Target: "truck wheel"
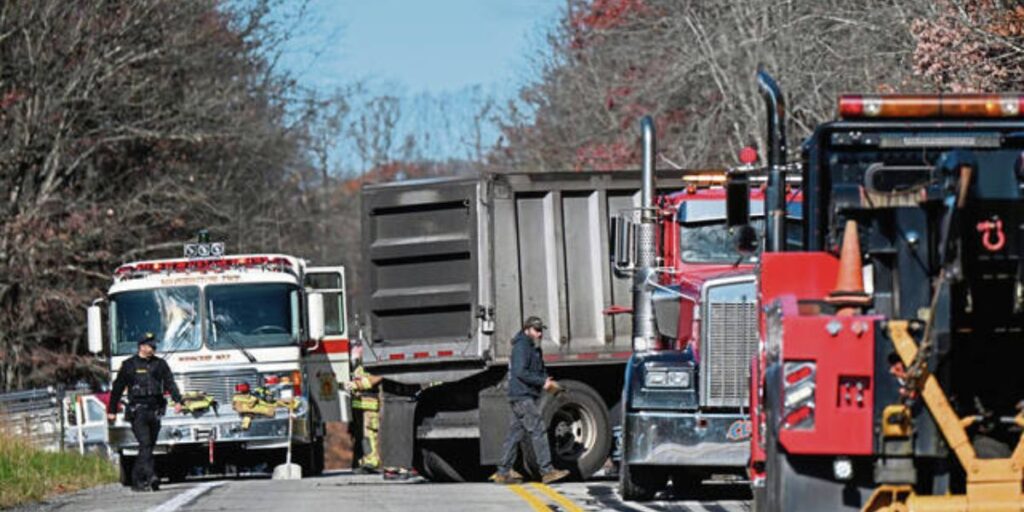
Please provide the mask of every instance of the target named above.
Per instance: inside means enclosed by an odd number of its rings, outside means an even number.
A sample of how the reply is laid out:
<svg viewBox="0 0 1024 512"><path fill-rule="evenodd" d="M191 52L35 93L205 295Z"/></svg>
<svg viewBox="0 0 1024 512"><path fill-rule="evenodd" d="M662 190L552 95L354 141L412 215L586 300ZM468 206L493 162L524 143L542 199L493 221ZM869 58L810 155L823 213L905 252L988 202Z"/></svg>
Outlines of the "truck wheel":
<svg viewBox="0 0 1024 512"><path fill-rule="evenodd" d="M552 457L552 464L557 468L569 470L575 479L586 479L599 470L604 464L609 455L612 444L610 423L606 405L598 393L589 386L580 382L568 380L558 382L565 390L557 395L545 395L540 404L542 418L548 427L548 436ZM524 439L525 447L522 451L527 466L531 473L539 474L529 441Z"/></svg>
<svg viewBox="0 0 1024 512"><path fill-rule="evenodd" d="M651 500L657 492L665 489L668 478L668 474L663 470L656 468L637 466L623 463L620 468L619 491L623 500L633 501L638 500Z"/></svg>
<svg viewBox="0 0 1024 512"><path fill-rule="evenodd" d="M135 458L126 456L122 453L119 457L119 474L120 482L123 486L130 487L132 484L132 470Z"/></svg>

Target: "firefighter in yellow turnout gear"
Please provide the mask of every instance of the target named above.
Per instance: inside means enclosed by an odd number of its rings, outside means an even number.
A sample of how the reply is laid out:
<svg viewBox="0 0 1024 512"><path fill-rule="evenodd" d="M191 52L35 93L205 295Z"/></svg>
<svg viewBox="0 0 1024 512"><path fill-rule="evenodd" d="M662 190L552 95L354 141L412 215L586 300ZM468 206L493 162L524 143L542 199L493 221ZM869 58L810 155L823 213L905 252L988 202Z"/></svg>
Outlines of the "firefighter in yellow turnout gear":
<svg viewBox="0 0 1024 512"><path fill-rule="evenodd" d="M353 373L353 379L344 385L347 390L354 393L352 404L353 409L362 412L362 437L366 445L365 452L358 462L358 467L366 470L379 471L381 465L379 449L380 407L380 399L378 395L378 387L383 379L366 372L361 363L361 357L356 360L358 365ZM353 352L354 359L361 346L356 346ZM358 355L362 356L360 349Z"/></svg>

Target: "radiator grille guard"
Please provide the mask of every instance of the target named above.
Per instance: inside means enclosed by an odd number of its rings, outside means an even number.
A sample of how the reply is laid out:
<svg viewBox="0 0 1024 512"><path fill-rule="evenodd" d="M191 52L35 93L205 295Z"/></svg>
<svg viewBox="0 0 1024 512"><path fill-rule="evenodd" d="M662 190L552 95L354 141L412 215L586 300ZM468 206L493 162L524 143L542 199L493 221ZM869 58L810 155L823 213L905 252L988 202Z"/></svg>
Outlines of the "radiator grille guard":
<svg viewBox="0 0 1024 512"><path fill-rule="evenodd" d="M202 391L209 395L213 396L222 410L226 410L225 405L229 410L236 385L242 383L248 383L253 389L259 385L258 373L252 369L244 371L191 373L185 376L181 392L192 391Z"/></svg>
<svg viewBox="0 0 1024 512"><path fill-rule="evenodd" d="M756 297L756 285L751 275L738 278L710 282L705 285L702 304L701 369L701 404L710 407L747 407L749 395L749 364L757 348L758 336L758 319Z"/></svg>

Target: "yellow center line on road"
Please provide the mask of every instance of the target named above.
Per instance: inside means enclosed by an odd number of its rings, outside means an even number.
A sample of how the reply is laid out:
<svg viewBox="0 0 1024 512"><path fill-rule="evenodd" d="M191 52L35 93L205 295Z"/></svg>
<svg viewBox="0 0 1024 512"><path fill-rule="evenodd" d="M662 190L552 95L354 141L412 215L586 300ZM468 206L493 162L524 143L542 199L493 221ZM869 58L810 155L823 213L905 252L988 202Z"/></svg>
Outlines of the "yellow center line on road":
<svg viewBox="0 0 1024 512"><path fill-rule="evenodd" d="M567 512L584 512L584 509L579 506L566 497L547 485L540 483L531 483L530 485L557 503Z"/></svg>
<svg viewBox="0 0 1024 512"><path fill-rule="evenodd" d="M528 491L521 485L509 485L506 487L513 492L529 504L534 511L541 512L550 512L551 510L549 506L537 497Z"/></svg>

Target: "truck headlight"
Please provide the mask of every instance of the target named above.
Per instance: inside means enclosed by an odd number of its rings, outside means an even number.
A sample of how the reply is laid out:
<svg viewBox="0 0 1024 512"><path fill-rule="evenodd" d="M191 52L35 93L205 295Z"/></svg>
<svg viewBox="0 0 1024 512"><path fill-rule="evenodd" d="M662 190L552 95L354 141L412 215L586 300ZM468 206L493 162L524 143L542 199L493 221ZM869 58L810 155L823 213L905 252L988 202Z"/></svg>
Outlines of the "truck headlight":
<svg viewBox="0 0 1024 512"><path fill-rule="evenodd" d="M687 370L670 370L657 369L653 370L647 370L644 383L645 387L662 388L690 388L692 383L691 372Z"/></svg>

